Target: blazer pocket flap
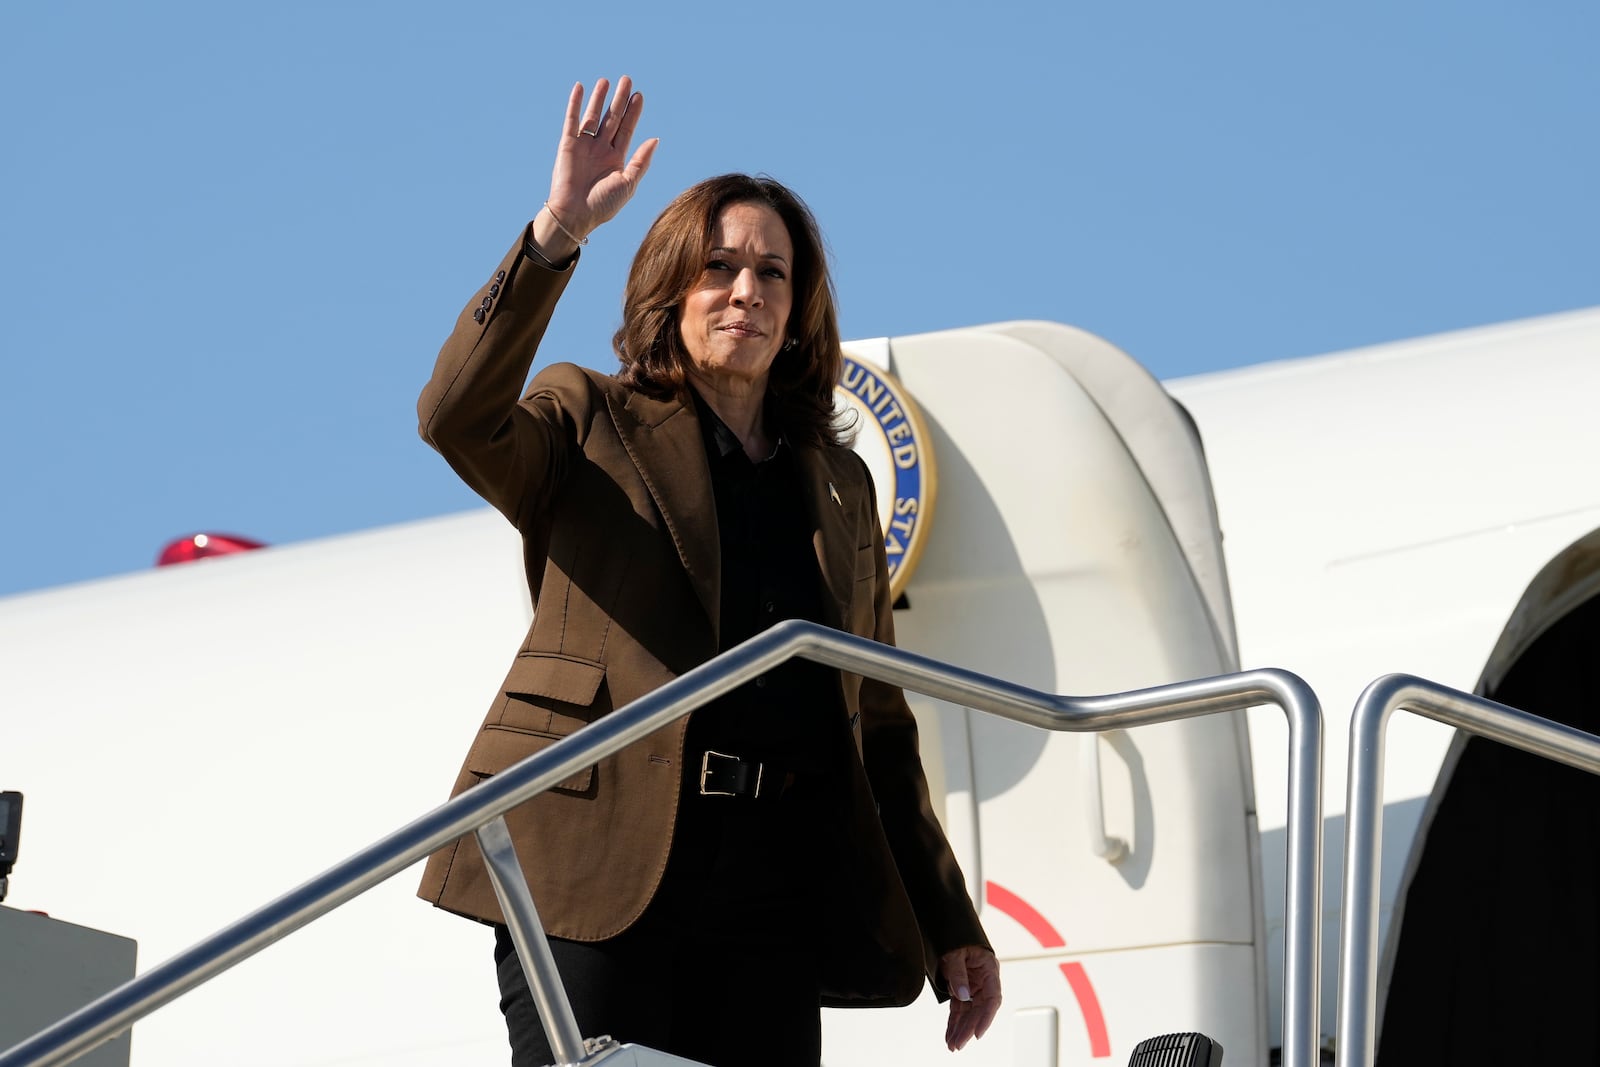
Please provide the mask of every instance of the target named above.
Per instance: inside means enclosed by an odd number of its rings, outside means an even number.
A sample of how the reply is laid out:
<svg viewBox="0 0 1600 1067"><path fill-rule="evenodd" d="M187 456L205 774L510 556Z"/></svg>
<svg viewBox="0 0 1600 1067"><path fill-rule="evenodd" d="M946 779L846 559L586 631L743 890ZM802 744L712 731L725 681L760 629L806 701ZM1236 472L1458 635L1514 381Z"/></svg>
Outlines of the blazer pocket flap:
<svg viewBox="0 0 1600 1067"><path fill-rule="evenodd" d="M528 756L546 749L561 738L557 736L492 726L483 729L469 751L466 762L467 770L478 778L486 778L502 772ZM595 772L593 764L557 783L552 789L585 793L592 788Z"/></svg>
<svg viewBox="0 0 1600 1067"><path fill-rule="evenodd" d="M518 655L508 675L504 689L507 693L542 697L587 707L593 703L605 673L604 665L598 662L555 653L526 652Z"/></svg>

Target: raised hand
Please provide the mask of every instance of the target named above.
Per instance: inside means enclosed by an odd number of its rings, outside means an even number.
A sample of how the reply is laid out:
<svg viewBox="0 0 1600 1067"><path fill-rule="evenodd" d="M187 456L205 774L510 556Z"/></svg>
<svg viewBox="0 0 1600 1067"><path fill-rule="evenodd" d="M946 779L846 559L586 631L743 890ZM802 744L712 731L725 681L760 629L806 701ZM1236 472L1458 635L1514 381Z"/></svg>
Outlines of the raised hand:
<svg viewBox="0 0 1600 1067"><path fill-rule="evenodd" d="M550 190L545 207L534 220L534 239L550 259L565 259L589 233L616 215L629 200L647 169L659 139L647 139L629 158L628 151L643 108L643 95L632 91L632 80L626 75L618 79L615 92L607 106L610 83L605 77L597 80L585 108L583 84L576 84L571 91L552 171Z"/></svg>

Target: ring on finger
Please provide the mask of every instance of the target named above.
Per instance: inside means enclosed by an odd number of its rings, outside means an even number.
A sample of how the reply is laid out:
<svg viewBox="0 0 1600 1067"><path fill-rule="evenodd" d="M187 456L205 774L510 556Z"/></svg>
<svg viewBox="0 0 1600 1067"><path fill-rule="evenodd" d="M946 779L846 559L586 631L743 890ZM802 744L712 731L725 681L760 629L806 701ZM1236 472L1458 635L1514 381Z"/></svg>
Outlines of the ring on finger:
<svg viewBox="0 0 1600 1067"><path fill-rule="evenodd" d="M580 129L577 136L598 137L598 128L593 129Z"/></svg>

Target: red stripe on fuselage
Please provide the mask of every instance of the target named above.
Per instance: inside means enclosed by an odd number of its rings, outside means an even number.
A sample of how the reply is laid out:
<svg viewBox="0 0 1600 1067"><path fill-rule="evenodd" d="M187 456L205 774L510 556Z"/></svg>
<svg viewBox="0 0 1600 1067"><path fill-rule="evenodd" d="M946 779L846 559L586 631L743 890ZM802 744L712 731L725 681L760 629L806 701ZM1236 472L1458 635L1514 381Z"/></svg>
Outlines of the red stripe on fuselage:
<svg viewBox="0 0 1600 1067"><path fill-rule="evenodd" d="M1111 1053L1108 1031L1096 993L1081 963L1061 963L1060 969L1072 989L1079 1006L1089 1038L1092 1058L1110 1057Z"/></svg>
<svg viewBox="0 0 1600 1067"><path fill-rule="evenodd" d="M1043 915L1015 894L994 882L990 881L985 883L985 898L987 903L995 907L1016 921L1036 939L1042 947L1065 947L1065 940Z"/></svg>
<svg viewBox="0 0 1600 1067"><path fill-rule="evenodd" d="M1060 969L1075 997L1087 1031L1092 1058L1105 1058L1111 1055L1109 1036L1103 1013L1091 981L1080 962L1060 963ZM1065 939L1043 915L1016 894L993 882L985 882L985 901L1018 923L1045 948L1065 948Z"/></svg>

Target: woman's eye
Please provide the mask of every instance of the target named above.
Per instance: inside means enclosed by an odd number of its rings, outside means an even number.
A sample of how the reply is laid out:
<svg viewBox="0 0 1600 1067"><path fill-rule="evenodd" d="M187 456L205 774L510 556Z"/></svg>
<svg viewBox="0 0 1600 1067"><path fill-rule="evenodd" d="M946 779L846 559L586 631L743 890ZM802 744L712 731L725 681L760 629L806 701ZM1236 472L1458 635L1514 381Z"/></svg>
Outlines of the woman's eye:
<svg viewBox="0 0 1600 1067"><path fill-rule="evenodd" d="M784 280L787 276L781 268L772 267L763 272L765 275L776 280Z"/></svg>
<svg viewBox="0 0 1600 1067"><path fill-rule="evenodd" d="M720 260L712 260L707 265L706 269L709 271L724 271L733 269L726 261Z"/></svg>

